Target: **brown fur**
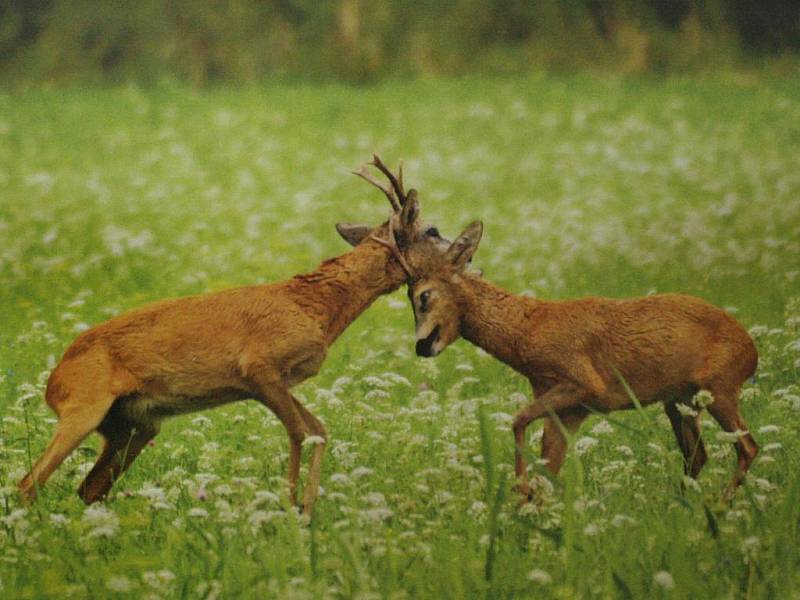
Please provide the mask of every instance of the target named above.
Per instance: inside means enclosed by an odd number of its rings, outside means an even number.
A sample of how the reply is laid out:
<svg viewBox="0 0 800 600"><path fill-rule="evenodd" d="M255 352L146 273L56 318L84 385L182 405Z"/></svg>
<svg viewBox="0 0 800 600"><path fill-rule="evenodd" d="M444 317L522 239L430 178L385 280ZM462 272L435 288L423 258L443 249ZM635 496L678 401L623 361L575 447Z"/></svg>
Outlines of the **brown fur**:
<svg viewBox="0 0 800 600"><path fill-rule="evenodd" d="M442 252L443 239L418 223L419 208L414 194L406 196L400 185L396 185L398 199L393 204L403 208L378 229L340 224L337 229L356 249L323 263L316 271L278 283L240 288L205 295L158 302L125 313L83 333L70 346L50 376L45 399L59 417L54 436L41 458L19 484L23 497L30 501L56 468L93 429L102 434L106 441L95 465L79 488L79 495L87 504L105 497L113 483L157 433L163 418L254 397L275 413L290 435L289 488L291 502L295 503L302 442L308 435L326 439L325 427L289 393L290 388L317 373L329 347L351 323L381 295L397 289L406 279L396 244L385 240L399 230L404 236L403 251L412 257ZM317 494L324 443L313 446L303 503L305 512L310 513Z"/></svg>
<svg viewBox="0 0 800 600"><path fill-rule="evenodd" d="M556 474L562 463L567 444L552 417L553 412L567 429L574 432L591 410L607 412L634 406L624 380L642 405L663 402L685 460L686 473L696 478L706 459L696 417L682 415L677 408L678 403L689 406L696 391L707 390L715 397L708 410L726 432L748 429L737 407L739 392L744 381L755 373L758 359L754 343L743 327L727 313L698 298L674 293L622 300L595 297L564 301L548 301L513 295L453 265L451 252L415 267L419 277L410 293L418 324L418 336L424 352L446 346L460 335L529 378L536 399L520 411L513 423L516 446L516 473L521 491L530 494L523 454L525 430L534 419L545 418L543 456ZM732 486L739 484L758 451L756 443L747 432L736 443L738 466ZM421 294L428 292L426 311L421 311ZM477 247L480 231L468 242Z"/></svg>

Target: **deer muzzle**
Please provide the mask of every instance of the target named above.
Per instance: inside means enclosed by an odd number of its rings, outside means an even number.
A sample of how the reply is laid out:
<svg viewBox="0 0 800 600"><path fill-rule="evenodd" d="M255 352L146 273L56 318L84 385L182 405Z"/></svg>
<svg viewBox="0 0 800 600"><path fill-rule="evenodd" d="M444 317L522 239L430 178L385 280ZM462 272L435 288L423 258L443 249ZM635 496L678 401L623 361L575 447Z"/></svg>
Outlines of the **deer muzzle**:
<svg viewBox="0 0 800 600"><path fill-rule="evenodd" d="M416 354L421 357L431 357L439 353L434 350L433 346L439 340L440 327L438 324L428 336L422 339L418 339L416 343Z"/></svg>

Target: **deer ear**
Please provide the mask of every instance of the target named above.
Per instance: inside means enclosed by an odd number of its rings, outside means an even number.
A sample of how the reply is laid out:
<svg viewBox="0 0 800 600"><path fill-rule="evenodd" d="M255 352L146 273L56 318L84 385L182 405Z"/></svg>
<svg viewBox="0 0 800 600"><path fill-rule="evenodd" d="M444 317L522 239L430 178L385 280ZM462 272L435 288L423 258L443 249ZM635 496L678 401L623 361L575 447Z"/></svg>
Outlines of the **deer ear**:
<svg viewBox="0 0 800 600"><path fill-rule="evenodd" d="M451 244L446 253L446 259L450 261L456 268L461 269L465 268L476 251L478 247L483 231L483 225L481 221L475 221L469 225L455 241Z"/></svg>
<svg viewBox="0 0 800 600"><path fill-rule="evenodd" d="M415 223L419 216L420 210L417 191L415 189L411 189L408 193L401 212L401 224L404 228L408 228Z"/></svg>
<svg viewBox="0 0 800 600"><path fill-rule="evenodd" d="M343 239L353 246L357 246L359 244L372 232L373 228L367 225L360 224L338 223L336 225L337 231Z"/></svg>

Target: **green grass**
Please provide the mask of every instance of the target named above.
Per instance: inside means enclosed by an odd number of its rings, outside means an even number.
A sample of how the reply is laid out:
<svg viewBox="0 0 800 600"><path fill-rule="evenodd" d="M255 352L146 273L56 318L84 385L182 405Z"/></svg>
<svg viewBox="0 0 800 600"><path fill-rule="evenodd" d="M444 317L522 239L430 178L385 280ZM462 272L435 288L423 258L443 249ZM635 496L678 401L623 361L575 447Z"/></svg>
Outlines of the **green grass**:
<svg viewBox="0 0 800 600"><path fill-rule="evenodd" d="M1 597L400 598L754 598L793 597L800 584L800 443L800 88L796 81L531 79L394 82L359 90L335 86L220 89L200 93L181 88L96 90L50 89L0 95L0 591ZM314 524L305 527L281 506L289 444L275 418L253 402L171 420L120 482L102 510L86 509L73 494L99 443L93 437L58 470L33 508L21 509L13 487L49 439L55 421L41 398L48 371L80 329L147 301L290 277L348 249L332 227L337 220L379 223L387 213L386 199L349 174L375 151L392 163L405 157L407 181L420 189L423 215L452 237L476 217L484 220L487 230L476 260L491 281L551 299L596 294L622 297L666 290L696 294L731 310L755 335L761 356L758 380L743 393L742 411L762 451L747 483L729 506L719 502L735 461L710 419L703 426L710 459L698 483L681 493L680 457L666 418L658 408L588 419L559 479L542 481L541 504L520 510L511 491L513 450L509 420L530 394L525 380L461 340L435 361L414 358L412 316L402 290L378 302L334 345L320 374L295 391L325 423L331 436ZM537 424L531 428L531 458L538 454Z"/></svg>

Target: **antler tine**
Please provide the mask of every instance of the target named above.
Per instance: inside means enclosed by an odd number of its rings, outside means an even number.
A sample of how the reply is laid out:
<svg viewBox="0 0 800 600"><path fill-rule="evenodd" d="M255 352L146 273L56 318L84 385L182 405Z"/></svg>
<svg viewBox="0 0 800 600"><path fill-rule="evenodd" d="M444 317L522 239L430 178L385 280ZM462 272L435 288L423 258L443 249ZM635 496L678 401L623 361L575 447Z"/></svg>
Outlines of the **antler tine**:
<svg viewBox="0 0 800 600"><path fill-rule="evenodd" d="M376 154L374 154L371 164L378 168L390 181L398 197L401 206L406 204L406 196L403 188L402 179L402 165L401 168L401 174L399 179L394 175Z"/></svg>
<svg viewBox="0 0 800 600"><path fill-rule="evenodd" d="M385 194L395 213L400 212L401 207L398 201L395 197L393 190L387 187L372 176L364 165L357 171L352 171L356 176L360 177L379 189Z"/></svg>
<svg viewBox="0 0 800 600"><path fill-rule="evenodd" d="M402 158L399 162L398 171L398 175L397 177L400 189L403 190L404 196L404 197L408 198L407 197L404 191L403 172L403 163Z"/></svg>

